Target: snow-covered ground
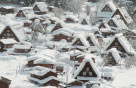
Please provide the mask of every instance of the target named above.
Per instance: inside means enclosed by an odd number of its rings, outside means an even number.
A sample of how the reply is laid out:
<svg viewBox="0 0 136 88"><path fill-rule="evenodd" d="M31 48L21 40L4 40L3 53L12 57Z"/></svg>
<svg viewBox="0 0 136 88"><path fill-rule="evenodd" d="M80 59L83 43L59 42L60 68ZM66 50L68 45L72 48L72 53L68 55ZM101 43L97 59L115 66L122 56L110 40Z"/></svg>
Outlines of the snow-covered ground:
<svg viewBox="0 0 136 88"><path fill-rule="evenodd" d="M26 69L25 66L26 62L27 64L26 59L28 57L24 56L10 56L6 55L8 56L3 55L5 56L0 56L1 60L0 58L0 72L1 70L0 74L1 76L9 78L9 79L13 81L12 82L10 86L12 87L10 88L21 87L27 87L32 88L37 87L37 86L29 82L28 78L27 77L29 76L25 70ZM115 79L111 82L105 82L107 81L102 82L101 88L136 88L136 68L128 69L126 69L118 67L117 69L116 67ZM71 78L70 80L71 75L69 75L69 81L72 80ZM65 77L64 79L63 77L62 79L66 81ZM52 87L45 87L48 88L54 88ZM65 74L64 77L66 76ZM71 69L70 67L69 69Z"/></svg>
<svg viewBox="0 0 136 88"><path fill-rule="evenodd" d="M13 51L11 48L12 53L8 53L10 52L10 50L6 53L11 54L15 54L13 55L8 55L4 52L5 53L0 52L0 75L9 79L12 80L11 83L10 88L51 88L57 88L55 87L40 87L30 82L28 78L30 75L28 69L30 69L26 67L28 55L18 54L13 53ZM56 61L64 62L66 65L64 70L65 70L66 73L66 69L68 74L60 75L57 77L64 81L62 82L69 82L73 81L72 73L73 73L75 69L73 69L73 63L74 62L70 61L70 57L69 53L71 52L61 53L56 50L61 50L61 48L68 46L69 48L70 44L64 41L57 42L51 41L50 40L52 36L49 36L52 34L47 34L46 39L45 38L45 36L41 35L39 39L36 41L39 41L43 43L41 43L33 44L33 48L29 54L29 56L34 56L35 54L35 53L43 55L48 53L48 54L50 53L50 57L51 57L55 58L55 62ZM101 80L101 88L136 88L136 67L130 68L128 69L122 66L120 67L116 66L114 67L109 67L111 70L112 68L115 70L114 75L114 79L113 81L109 81ZM69 30L71 34L72 33L82 34L85 33L94 33L97 29L97 27L90 25L82 25L78 23L65 23L61 25L64 26L64 29L66 32L65 28ZM0 28L2 29L7 25L18 27L23 29L23 23L26 21L23 19L18 19L14 16L17 14L8 14L6 15L0 15ZM55 45L54 51L55 53L49 52L49 48L48 50L47 47ZM50 32L51 30L55 25L52 24L48 26L47 30ZM107 38L103 38L103 40L105 43L106 44L110 39L111 41L111 37ZM95 4L92 4L92 10L95 9ZM19 6L13 5L10 6L12 7L19 8ZM9 5L4 5L0 4L0 6L7 6ZM58 57L57 59L57 54L59 54ZM45 44L45 39L47 41ZM85 52L84 52L85 54L87 53ZM74 53L75 55L75 50ZM49 55L44 55L47 56ZM45 46L46 44L46 48ZM51 51L53 51L52 49ZM41 38L41 41L40 40ZM97 60L96 61L97 63ZM100 62L101 64L101 61ZM98 67L99 69L99 66Z"/></svg>

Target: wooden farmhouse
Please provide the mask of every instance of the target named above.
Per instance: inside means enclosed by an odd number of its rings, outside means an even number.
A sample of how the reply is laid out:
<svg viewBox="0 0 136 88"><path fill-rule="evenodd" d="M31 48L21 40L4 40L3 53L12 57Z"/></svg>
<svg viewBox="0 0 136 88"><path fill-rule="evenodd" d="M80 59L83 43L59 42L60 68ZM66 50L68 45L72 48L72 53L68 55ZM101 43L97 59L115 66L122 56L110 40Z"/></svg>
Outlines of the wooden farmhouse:
<svg viewBox="0 0 136 88"><path fill-rule="evenodd" d="M21 29L16 29L9 27L11 26L6 26L5 28L0 31L0 39L4 39L11 38L17 41L17 42L26 40L26 36L23 30Z"/></svg>
<svg viewBox="0 0 136 88"><path fill-rule="evenodd" d="M128 25L133 22L132 18L131 17L125 8L121 7L123 8L120 8L116 9L116 10L112 16L111 18L112 18L117 15L119 15L121 20L123 20L126 25Z"/></svg>
<svg viewBox="0 0 136 88"><path fill-rule="evenodd" d="M83 19L81 23L81 24L86 25L88 25L87 21L85 20L87 19Z"/></svg>
<svg viewBox="0 0 136 88"><path fill-rule="evenodd" d="M11 83L11 82L12 81L4 77L0 77L0 87L3 88L11 88L9 87Z"/></svg>
<svg viewBox="0 0 136 88"><path fill-rule="evenodd" d="M50 31L52 32L57 30L61 28L63 28L63 23L61 22L56 22L56 23L52 30Z"/></svg>
<svg viewBox="0 0 136 88"><path fill-rule="evenodd" d="M20 42L18 43L13 46L15 54L16 53L29 53L31 51L32 45L31 43L27 42Z"/></svg>
<svg viewBox="0 0 136 88"><path fill-rule="evenodd" d="M83 25L89 25L90 24L89 19L88 17L83 17L78 21Z"/></svg>
<svg viewBox="0 0 136 88"><path fill-rule="evenodd" d="M119 52L119 50L118 52L116 48L113 48L109 50L108 53L107 57L105 58L107 58L106 61L105 65L108 66L114 66L122 64L121 63L121 58Z"/></svg>
<svg viewBox="0 0 136 88"><path fill-rule="evenodd" d="M108 23L112 30L127 30L128 28L126 24L124 22L120 17L121 16L117 15L112 18L111 17L109 21L108 22Z"/></svg>
<svg viewBox="0 0 136 88"><path fill-rule="evenodd" d="M135 51L125 37L120 33L121 34L117 34L108 42L109 43L105 45L105 50L108 50L112 48L115 48L119 51L124 53L133 54L135 53Z"/></svg>
<svg viewBox="0 0 136 88"><path fill-rule="evenodd" d="M0 43L1 49L2 50L9 48L12 48L14 44L17 44L17 41L13 39L9 39L11 38L7 39L0 39Z"/></svg>
<svg viewBox="0 0 136 88"><path fill-rule="evenodd" d="M45 56L43 57L41 57L41 58L34 61L34 64L37 66L41 66L52 69L55 67L55 62L56 64L55 60L50 58L51 57Z"/></svg>
<svg viewBox="0 0 136 88"><path fill-rule="evenodd" d="M36 2L34 5L33 10L35 14L42 15L47 13L48 11L47 6L45 2Z"/></svg>
<svg viewBox="0 0 136 88"><path fill-rule="evenodd" d="M28 57L27 62L28 62L27 65L28 67L32 67L36 66L34 63L34 61L42 57L38 56L35 55L33 56Z"/></svg>
<svg viewBox="0 0 136 88"><path fill-rule="evenodd" d="M37 69L39 70L34 70L31 72L31 76L29 78L30 82L31 82L40 86L54 86L58 87L61 82L59 78L57 78L57 74L54 70L48 69L46 68L44 71L43 69L41 70Z"/></svg>
<svg viewBox="0 0 136 88"><path fill-rule="evenodd" d="M95 81L99 81L99 77L100 77L99 73L96 67L94 62L93 61L91 56L90 55L86 55L85 59L83 61L74 73L74 78L83 82L93 81L91 82Z"/></svg>
<svg viewBox="0 0 136 88"><path fill-rule="evenodd" d="M107 22L103 22L99 25L99 29L100 33L99 34L103 35L105 37L111 36L115 35L116 31L111 29L111 28Z"/></svg>
<svg viewBox="0 0 136 88"><path fill-rule="evenodd" d="M55 31L53 31L52 35L53 33L53 41L57 41L66 40L68 42L72 42L73 36L73 31L69 29L64 28L60 28L62 29L59 29Z"/></svg>
<svg viewBox="0 0 136 88"><path fill-rule="evenodd" d="M8 6L6 7L7 6L3 7L0 7L0 13L3 15L10 14L14 14L14 9L16 8Z"/></svg>
<svg viewBox="0 0 136 88"><path fill-rule="evenodd" d="M72 15L66 15L65 18L64 22L65 21L67 23L77 23L78 22L78 18Z"/></svg>
<svg viewBox="0 0 136 88"><path fill-rule="evenodd" d="M32 25L32 21L30 20L26 20L24 23L24 27L30 27Z"/></svg>
<svg viewBox="0 0 136 88"><path fill-rule="evenodd" d="M16 15L16 17L22 17L26 18L26 17L25 13L21 10L20 9Z"/></svg>
<svg viewBox="0 0 136 88"><path fill-rule="evenodd" d="M94 52L96 52L98 49L99 45L98 41L92 33L88 33L84 34L79 34L75 35L75 37L72 41L72 48L80 49L81 50L86 50L84 49L89 48L89 51Z"/></svg>
<svg viewBox="0 0 136 88"><path fill-rule="evenodd" d="M32 9L32 7L21 7L23 8L19 9L16 15L16 17L20 18L24 18L28 19L29 15L31 15L31 17L34 13Z"/></svg>
<svg viewBox="0 0 136 88"><path fill-rule="evenodd" d="M99 20L103 21L107 21L108 19L112 17L117 8L113 2L108 2L102 7L103 8L99 10L98 13Z"/></svg>

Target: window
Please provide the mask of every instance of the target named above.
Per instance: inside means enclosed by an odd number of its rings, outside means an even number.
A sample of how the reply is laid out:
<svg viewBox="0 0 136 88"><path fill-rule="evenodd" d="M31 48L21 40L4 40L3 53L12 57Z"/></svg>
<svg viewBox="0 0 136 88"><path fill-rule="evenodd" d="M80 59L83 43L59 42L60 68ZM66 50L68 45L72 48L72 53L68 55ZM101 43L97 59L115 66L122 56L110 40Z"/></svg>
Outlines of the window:
<svg viewBox="0 0 136 88"><path fill-rule="evenodd" d="M10 33L7 33L7 37L10 37Z"/></svg>
<svg viewBox="0 0 136 88"><path fill-rule="evenodd" d="M87 66L86 71L89 72L89 67L88 68Z"/></svg>
<svg viewBox="0 0 136 88"><path fill-rule="evenodd" d="M15 35L11 34L11 38L12 37Z"/></svg>
<svg viewBox="0 0 136 88"><path fill-rule="evenodd" d="M83 76L87 75L86 74L86 72L83 72Z"/></svg>
<svg viewBox="0 0 136 88"><path fill-rule="evenodd" d="M10 30L7 30L7 32L10 32Z"/></svg>
<svg viewBox="0 0 136 88"><path fill-rule="evenodd" d="M89 72L89 76L92 76L92 72Z"/></svg>
<svg viewBox="0 0 136 88"><path fill-rule="evenodd" d="M118 46L118 42L115 42L115 45Z"/></svg>

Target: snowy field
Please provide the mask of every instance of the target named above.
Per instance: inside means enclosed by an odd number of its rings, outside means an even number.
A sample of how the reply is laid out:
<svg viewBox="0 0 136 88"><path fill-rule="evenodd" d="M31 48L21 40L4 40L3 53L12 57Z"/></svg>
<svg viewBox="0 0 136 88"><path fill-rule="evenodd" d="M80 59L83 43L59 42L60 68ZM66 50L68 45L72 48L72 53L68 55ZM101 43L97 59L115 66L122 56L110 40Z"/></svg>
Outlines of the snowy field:
<svg viewBox="0 0 136 88"><path fill-rule="evenodd" d="M25 88L35 88L35 87L37 88L37 86L33 84L28 81L28 76L29 76L25 70L26 69L25 66L26 62L27 64L26 59L28 57L22 56L1 56L0 58L4 58L2 59L0 59L0 70L1 70L0 74L1 76L9 78L9 79L13 81L12 82L10 86L12 87L10 88L15 88L20 86L22 88L22 87ZM119 67L117 68L116 66L115 80L114 78L113 82L107 82L103 80L101 87L102 88L136 88L136 68L128 69L124 69ZM53 87L43 87L46 88L55 88Z"/></svg>

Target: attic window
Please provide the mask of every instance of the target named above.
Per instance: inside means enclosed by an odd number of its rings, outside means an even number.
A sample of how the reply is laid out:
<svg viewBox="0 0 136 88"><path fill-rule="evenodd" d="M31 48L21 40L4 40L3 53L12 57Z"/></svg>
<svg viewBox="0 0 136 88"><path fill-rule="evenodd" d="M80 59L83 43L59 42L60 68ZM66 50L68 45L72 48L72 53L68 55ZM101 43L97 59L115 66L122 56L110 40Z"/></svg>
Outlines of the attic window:
<svg viewBox="0 0 136 88"><path fill-rule="evenodd" d="M115 42L115 45L118 46L118 42Z"/></svg>
<svg viewBox="0 0 136 88"><path fill-rule="evenodd" d="M89 67L88 68L87 66L86 71L89 72Z"/></svg>
<svg viewBox="0 0 136 88"><path fill-rule="evenodd" d="M10 32L10 30L7 30L7 32Z"/></svg>
<svg viewBox="0 0 136 88"><path fill-rule="evenodd" d="M111 8L107 5L105 5L105 6L102 10L102 12L112 12Z"/></svg>
<svg viewBox="0 0 136 88"><path fill-rule="evenodd" d="M92 76L92 72L89 72L89 76Z"/></svg>
<svg viewBox="0 0 136 88"><path fill-rule="evenodd" d="M83 72L83 76L86 76L86 72Z"/></svg>
<svg viewBox="0 0 136 88"><path fill-rule="evenodd" d="M117 27L115 23L114 24L113 20L110 20L109 23L110 27L111 26Z"/></svg>

